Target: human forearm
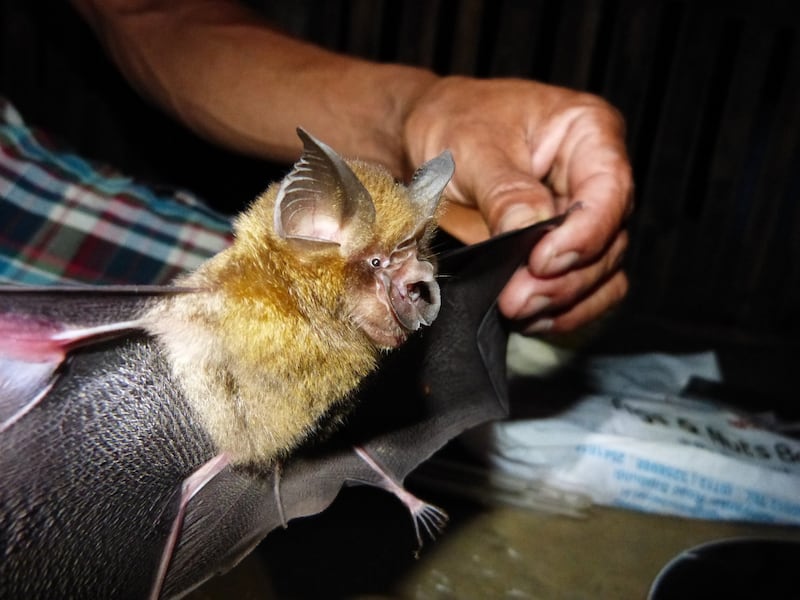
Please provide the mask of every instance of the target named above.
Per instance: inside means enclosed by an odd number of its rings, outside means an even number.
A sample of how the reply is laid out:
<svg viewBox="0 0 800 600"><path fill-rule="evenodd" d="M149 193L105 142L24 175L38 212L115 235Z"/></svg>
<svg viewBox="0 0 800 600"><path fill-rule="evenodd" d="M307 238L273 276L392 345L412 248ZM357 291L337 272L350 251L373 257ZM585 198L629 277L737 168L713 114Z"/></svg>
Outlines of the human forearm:
<svg viewBox="0 0 800 600"><path fill-rule="evenodd" d="M277 32L241 4L224 0L156 2L151 3L72 0L96 32L121 70L138 90L205 137L239 151L272 159L292 160L300 153L294 127L301 125L327 141L344 154L382 162L397 175L407 174L411 166L404 152L402 128L407 112L436 76L425 70L397 65L382 65L336 54Z"/></svg>
<svg viewBox="0 0 800 600"><path fill-rule="evenodd" d="M517 272L499 298L498 307L523 329L532 332L570 330L598 316L625 296L628 282L619 266L627 241L623 220L631 208L632 188L631 172L625 149L623 120L613 108L596 96L523 79L481 79L453 76L440 78L425 69L375 63L333 53L277 32L255 14L233 0L74 0L128 78L144 93L205 137L248 154L289 161L300 154L293 129L300 124L345 155L383 163L398 177L408 176L413 168L449 148L458 166L446 194L456 207L446 212L439 224L464 241L472 242L581 206L533 249L526 266Z"/></svg>

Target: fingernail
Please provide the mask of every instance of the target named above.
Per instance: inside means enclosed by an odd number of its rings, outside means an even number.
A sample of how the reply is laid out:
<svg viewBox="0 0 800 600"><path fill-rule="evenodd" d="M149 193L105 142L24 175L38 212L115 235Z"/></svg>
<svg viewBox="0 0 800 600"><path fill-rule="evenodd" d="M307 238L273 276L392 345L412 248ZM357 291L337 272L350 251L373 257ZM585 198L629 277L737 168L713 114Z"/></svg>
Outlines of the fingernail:
<svg viewBox="0 0 800 600"><path fill-rule="evenodd" d="M525 329L525 333L543 333L548 331L552 329L554 323L553 319L548 318L544 318L535 321L529 325Z"/></svg>
<svg viewBox="0 0 800 600"><path fill-rule="evenodd" d="M551 276L561 274L569 270L576 265L580 258L580 255L575 251L570 251L551 257L545 264L540 275Z"/></svg>
<svg viewBox="0 0 800 600"><path fill-rule="evenodd" d="M529 298L525 304L524 308L518 313L518 318L525 318L532 317L546 308L550 305L552 301L550 297L542 295L536 295Z"/></svg>
<svg viewBox="0 0 800 600"><path fill-rule="evenodd" d="M547 216L543 211L526 204L517 204L508 207L498 222L497 229L497 233L502 233L522 228L547 218Z"/></svg>

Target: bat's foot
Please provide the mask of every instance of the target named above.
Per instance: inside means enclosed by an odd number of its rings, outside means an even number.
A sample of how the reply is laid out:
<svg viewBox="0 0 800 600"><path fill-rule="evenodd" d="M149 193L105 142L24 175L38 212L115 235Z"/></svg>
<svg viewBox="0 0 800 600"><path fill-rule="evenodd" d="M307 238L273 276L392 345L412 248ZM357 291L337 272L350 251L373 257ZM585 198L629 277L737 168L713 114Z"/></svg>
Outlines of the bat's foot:
<svg viewBox="0 0 800 600"><path fill-rule="evenodd" d="M409 497L409 501L403 500L411 513L414 525L416 536L420 550L423 544L420 529L420 525L431 539L435 539L436 535L441 532L448 520L448 516L446 512L434 505L423 501L417 498L406 491L406 493Z"/></svg>
<svg viewBox="0 0 800 600"><path fill-rule="evenodd" d="M441 509L416 497L407 490L369 455L366 449L360 446L354 446L354 451L371 469L380 476L379 486L393 494L406 506L412 517L416 536L420 550L423 545L421 532L423 529L432 540L445 526L448 519L447 514Z"/></svg>

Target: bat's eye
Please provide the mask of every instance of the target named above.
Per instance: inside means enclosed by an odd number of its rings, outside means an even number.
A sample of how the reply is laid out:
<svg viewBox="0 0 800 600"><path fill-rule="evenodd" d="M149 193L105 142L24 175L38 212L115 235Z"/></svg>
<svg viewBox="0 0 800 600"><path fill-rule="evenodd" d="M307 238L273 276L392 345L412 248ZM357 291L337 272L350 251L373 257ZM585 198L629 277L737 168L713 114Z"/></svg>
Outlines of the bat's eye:
<svg viewBox="0 0 800 600"><path fill-rule="evenodd" d="M373 268L379 268L382 266L382 262L380 258L378 257L374 257L370 259L370 263Z"/></svg>

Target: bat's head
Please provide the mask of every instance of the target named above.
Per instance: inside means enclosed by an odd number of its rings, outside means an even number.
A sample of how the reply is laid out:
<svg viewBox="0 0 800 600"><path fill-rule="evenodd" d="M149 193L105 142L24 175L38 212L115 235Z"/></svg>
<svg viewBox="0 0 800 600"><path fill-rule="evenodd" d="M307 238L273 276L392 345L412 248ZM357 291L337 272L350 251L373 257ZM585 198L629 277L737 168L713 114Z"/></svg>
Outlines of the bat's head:
<svg viewBox="0 0 800 600"><path fill-rule="evenodd" d="M384 168L357 161L345 161L335 151L302 130L297 131L304 144L303 155L279 186L274 204L274 233L308 256L330 261L331 254L336 255L336 264L329 262L330 270L342 273L337 285L342 291L339 302L346 317L364 332L377 347L392 348L403 342L409 333L433 322L440 308L440 295L429 245L434 230L440 198L454 171L454 162L449 152L445 152L419 168L408 187L397 183Z"/></svg>

